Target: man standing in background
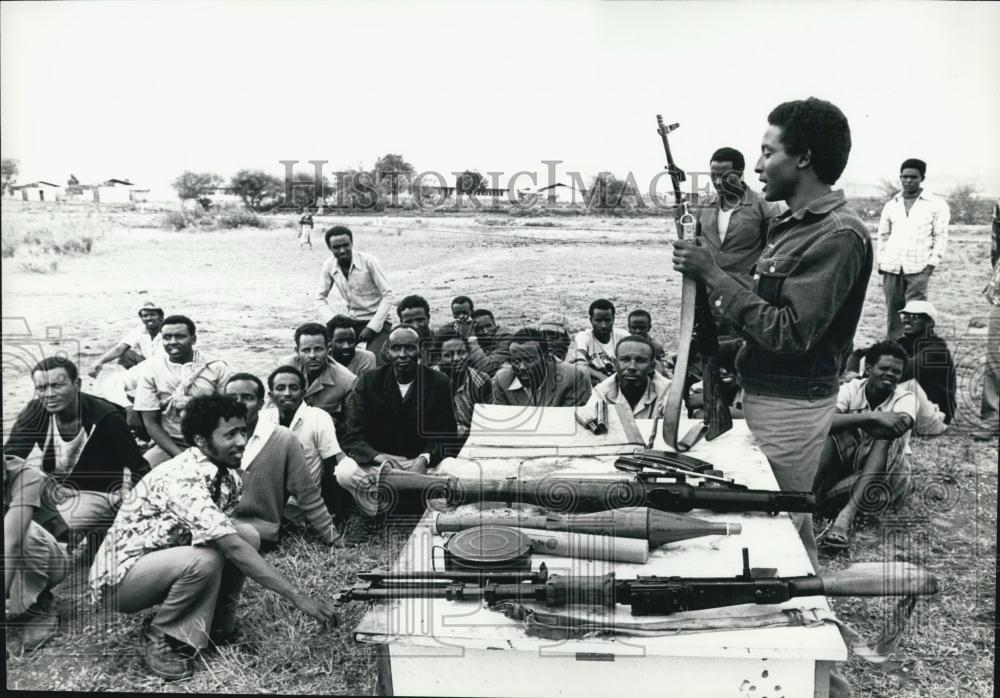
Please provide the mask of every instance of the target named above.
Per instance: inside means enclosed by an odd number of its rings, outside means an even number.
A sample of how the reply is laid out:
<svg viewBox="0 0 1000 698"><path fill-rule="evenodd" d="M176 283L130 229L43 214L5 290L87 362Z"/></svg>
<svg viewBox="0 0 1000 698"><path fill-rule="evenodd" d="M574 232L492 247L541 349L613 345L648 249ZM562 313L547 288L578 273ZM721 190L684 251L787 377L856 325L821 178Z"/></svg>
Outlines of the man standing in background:
<svg viewBox="0 0 1000 698"><path fill-rule="evenodd" d="M385 362L379 351L387 338L390 327L389 311L392 305L393 292L387 278L378 261L373 255L353 250L353 235L350 229L343 226L334 226L326 231L323 238L333 255L325 261L321 271L319 286L315 299L320 313L324 322L330 321L334 314L327 301L331 288L335 286L347 305L347 314L354 321L358 342L366 342L366 348L375 354L379 365Z"/></svg>
<svg viewBox="0 0 1000 698"><path fill-rule="evenodd" d="M909 300L927 300L927 288L930 277L944 255L947 245L950 211L947 203L943 199L925 191L922 187L926 172L926 162L915 158L904 160L900 168L900 182L903 189L886 203L882 212L877 235L876 255L886 301L887 323L887 339L896 340L904 333L898 312Z"/></svg>

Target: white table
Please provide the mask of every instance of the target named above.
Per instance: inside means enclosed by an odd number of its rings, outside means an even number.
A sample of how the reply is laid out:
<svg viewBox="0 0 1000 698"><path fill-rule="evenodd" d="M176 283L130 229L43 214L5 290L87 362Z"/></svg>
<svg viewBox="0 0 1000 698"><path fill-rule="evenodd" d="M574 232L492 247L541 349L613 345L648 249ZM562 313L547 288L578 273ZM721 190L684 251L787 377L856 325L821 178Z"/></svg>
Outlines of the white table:
<svg viewBox="0 0 1000 698"><path fill-rule="evenodd" d="M371 605L356 630L356 640L380 645L380 691L397 695L470 696L655 696L764 698L826 696L831 662L847 660L847 649L834 626L769 628L654 637L556 641L527 636L520 624L473 601L458 602L427 599L405 599ZM644 565L574 560L533 555L533 570L543 561L552 573L599 575L614 571L621 580L639 575L736 577L742 570L741 548L749 547L751 566L776 568L780 576L811 574L812 568L788 514L718 514L696 509L690 515L709 520L739 522L743 527L742 536L698 538L656 549ZM541 477L552 472L575 475L613 472L614 455L520 457L514 448L508 456L446 462L440 469L460 477ZM712 463L750 488L778 489L771 470L741 419L730 432L710 443L702 441L689 454ZM440 547L444 540L432 531L432 509L428 509L396 560L393 570L430 570L434 556L436 569L443 569ZM775 606L746 605L696 613L753 615ZM462 454L496 443L495 435L475 430ZM824 597L795 598L783 606L829 609ZM542 424L567 424L569 408L547 408ZM529 451L537 455L541 440L536 420ZM618 606L609 618L633 620L627 607ZM653 420L638 420L641 433L648 437ZM517 408L488 407L489 416ZM655 448L669 451L658 434ZM581 440L599 438L583 431ZM460 509L473 511L479 505L468 505Z"/></svg>

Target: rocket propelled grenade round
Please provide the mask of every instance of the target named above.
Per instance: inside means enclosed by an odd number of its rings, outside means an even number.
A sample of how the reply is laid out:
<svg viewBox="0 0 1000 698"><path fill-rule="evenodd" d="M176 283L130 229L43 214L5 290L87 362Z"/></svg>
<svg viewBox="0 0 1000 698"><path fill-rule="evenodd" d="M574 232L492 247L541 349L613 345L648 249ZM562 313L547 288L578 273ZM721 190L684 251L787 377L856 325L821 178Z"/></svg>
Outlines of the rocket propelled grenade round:
<svg viewBox="0 0 1000 698"><path fill-rule="evenodd" d="M651 549L667 544L710 535L735 535L741 533L741 525L736 523L718 523L642 507L584 514L566 515L555 514L529 515L512 512L485 511L465 514L438 513L435 518L435 528L437 532L459 531L482 525L495 525L556 531L561 531L647 540Z"/></svg>

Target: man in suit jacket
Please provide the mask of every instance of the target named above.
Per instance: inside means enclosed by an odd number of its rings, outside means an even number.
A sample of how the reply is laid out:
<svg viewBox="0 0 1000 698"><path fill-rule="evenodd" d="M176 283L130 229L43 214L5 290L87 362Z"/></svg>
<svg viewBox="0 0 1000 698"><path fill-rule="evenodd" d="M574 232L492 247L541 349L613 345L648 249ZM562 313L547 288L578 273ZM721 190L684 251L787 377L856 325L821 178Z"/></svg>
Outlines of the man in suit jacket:
<svg viewBox="0 0 1000 698"><path fill-rule="evenodd" d="M360 510L371 517L378 512L378 505L374 488L376 472L381 465L422 473L435 466L444 458L457 455L463 443L458 439L449 380L445 375L420 364L419 333L411 327L401 326L392 330L387 342L388 365L368 370L359 376L347 404L347 413L340 434L341 446L349 458L336 467L337 482L352 495ZM356 537L348 531L348 544L354 543Z"/></svg>
<svg viewBox="0 0 1000 698"><path fill-rule="evenodd" d="M549 353L547 343L538 329L522 328L511 337L509 366L499 370L494 381L494 404L528 406L581 406L587 403L592 387L588 373L580 370L573 364L556 361Z"/></svg>

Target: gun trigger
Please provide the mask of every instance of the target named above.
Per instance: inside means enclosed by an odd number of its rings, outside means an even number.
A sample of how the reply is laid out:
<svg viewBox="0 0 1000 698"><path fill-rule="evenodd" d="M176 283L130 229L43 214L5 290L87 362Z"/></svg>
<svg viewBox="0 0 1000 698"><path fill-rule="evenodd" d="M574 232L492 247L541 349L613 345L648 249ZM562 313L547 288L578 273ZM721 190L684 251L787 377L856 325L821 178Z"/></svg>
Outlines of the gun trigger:
<svg viewBox="0 0 1000 698"><path fill-rule="evenodd" d="M750 573L751 578L756 579L772 578L777 577L777 568L758 568L751 568Z"/></svg>

